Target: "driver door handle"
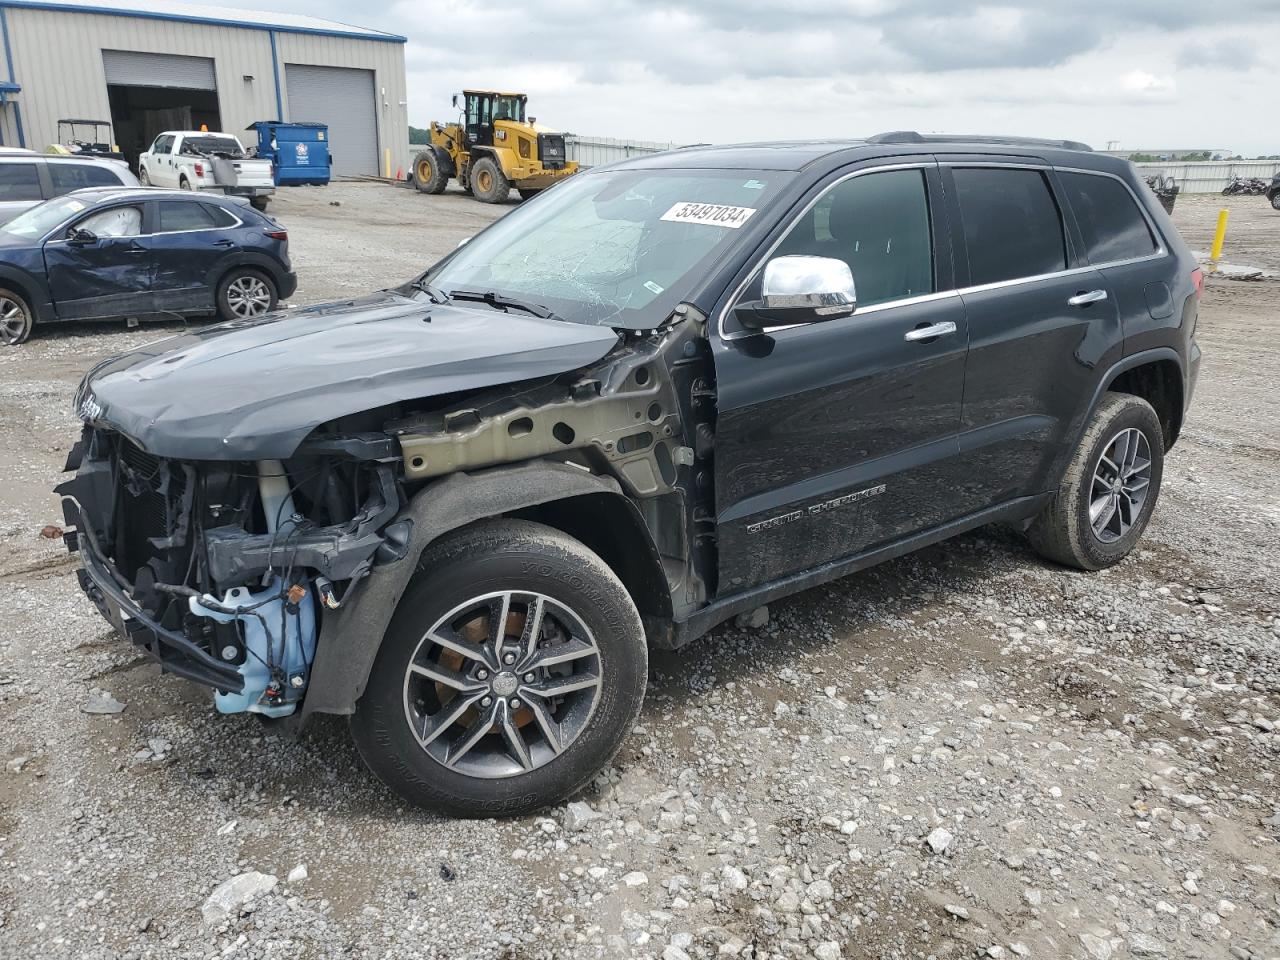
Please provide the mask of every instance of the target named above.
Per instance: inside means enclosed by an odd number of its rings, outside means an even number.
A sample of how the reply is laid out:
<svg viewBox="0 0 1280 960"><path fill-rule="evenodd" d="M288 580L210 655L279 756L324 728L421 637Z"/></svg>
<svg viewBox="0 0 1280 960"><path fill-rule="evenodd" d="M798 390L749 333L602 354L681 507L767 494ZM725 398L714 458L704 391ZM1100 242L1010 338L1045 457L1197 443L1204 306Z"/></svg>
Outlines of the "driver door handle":
<svg viewBox="0 0 1280 960"><path fill-rule="evenodd" d="M956 332L957 328L955 322L947 321L913 329L904 334L904 339L909 342L924 341L951 334Z"/></svg>
<svg viewBox="0 0 1280 960"><path fill-rule="evenodd" d="M1095 303L1104 301L1108 299L1108 294L1106 290L1101 289L1079 293L1069 298L1067 302L1069 306L1077 307L1086 306Z"/></svg>

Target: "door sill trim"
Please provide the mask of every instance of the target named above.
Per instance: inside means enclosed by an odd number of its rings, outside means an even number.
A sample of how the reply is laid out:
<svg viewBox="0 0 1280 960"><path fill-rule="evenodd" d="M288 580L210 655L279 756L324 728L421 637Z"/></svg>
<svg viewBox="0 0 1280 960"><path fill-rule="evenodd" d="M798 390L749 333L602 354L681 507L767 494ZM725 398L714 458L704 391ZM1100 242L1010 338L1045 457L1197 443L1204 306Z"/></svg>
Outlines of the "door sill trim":
<svg viewBox="0 0 1280 960"><path fill-rule="evenodd" d="M737 614L784 597L821 585L991 523L1025 519L1038 513L1054 494L1050 492L1017 498L862 553L790 575L717 600L682 619L676 620L669 635L654 638L654 646L663 649L678 649Z"/></svg>

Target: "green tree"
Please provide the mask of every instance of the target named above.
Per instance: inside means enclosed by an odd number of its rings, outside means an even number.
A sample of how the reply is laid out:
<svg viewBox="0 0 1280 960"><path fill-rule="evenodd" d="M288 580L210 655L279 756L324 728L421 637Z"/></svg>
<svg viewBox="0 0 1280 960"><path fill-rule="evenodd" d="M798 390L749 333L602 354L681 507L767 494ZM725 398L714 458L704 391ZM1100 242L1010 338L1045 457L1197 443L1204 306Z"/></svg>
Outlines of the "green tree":
<svg viewBox="0 0 1280 960"><path fill-rule="evenodd" d="M420 128L410 125L409 128L409 142L412 144L426 144L430 143L430 129Z"/></svg>

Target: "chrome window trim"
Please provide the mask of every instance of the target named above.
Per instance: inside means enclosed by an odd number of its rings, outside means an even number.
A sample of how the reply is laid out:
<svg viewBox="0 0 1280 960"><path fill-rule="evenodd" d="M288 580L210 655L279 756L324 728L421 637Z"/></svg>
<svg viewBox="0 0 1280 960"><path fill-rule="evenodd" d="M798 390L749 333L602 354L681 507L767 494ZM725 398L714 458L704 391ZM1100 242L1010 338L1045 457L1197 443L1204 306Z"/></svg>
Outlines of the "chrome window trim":
<svg viewBox="0 0 1280 960"><path fill-rule="evenodd" d="M927 170L938 166L937 161L927 161L877 166L853 171L834 180L791 218L778 238L757 260L742 282L735 288L726 305L716 316L716 332L721 342L730 342L763 333L767 334L805 328L813 324L796 324L767 327L759 331L744 330L726 333L724 329L725 320L729 312L737 303L742 293L799 221L831 191L841 184L856 177L875 173L914 169ZM823 323L840 323L874 310L953 295L955 291L935 292L914 297L884 302L857 309L850 316L829 321Z"/></svg>
<svg viewBox="0 0 1280 960"><path fill-rule="evenodd" d="M245 222L233 212L225 208L218 208L223 210L235 220L235 224L226 226L213 226L185 230L165 231L157 231L122 237L105 237L99 239L136 239L163 236L170 236L188 233L207 232L219 230L230 230L245 226ZM193 202L202 203L201 199L192 200L185 198L177 197L173 198L147 198L138 202ZM61 225L45 237L42 244L70 243L66 237L57 238L53 234L65 228ZM122 206L134 205L132 202L124 202Z"/></svg>
<svg viewBox="0 0 1280 960"><path fill-rule="evenodd" d="M905 169L951 168L1003 168L1078 173L1114 179L1124 186L1137 206L1156 242L1157 249L1148 255L1082 266L1049 273L957 288L952 290L889 301L858 308L850 316L823 323L849 322L864 314L885 309L1033 283L1151 261L1169 256L1162 234L1156 227L1145 206L1123 178L1111 172L1071 167L1059 167L1046 163L1005 163L994 160L947 160L934 163L927 162L881 166L855 171L834 181L789 222L782 235L759 259L717 316L717 333L722 342L730 342L751 336L784 332L810 327L811 323L774 326L755 331L724 332L725 318L747 286L800 219L831 189L850 178L877 172Z"/></svg>

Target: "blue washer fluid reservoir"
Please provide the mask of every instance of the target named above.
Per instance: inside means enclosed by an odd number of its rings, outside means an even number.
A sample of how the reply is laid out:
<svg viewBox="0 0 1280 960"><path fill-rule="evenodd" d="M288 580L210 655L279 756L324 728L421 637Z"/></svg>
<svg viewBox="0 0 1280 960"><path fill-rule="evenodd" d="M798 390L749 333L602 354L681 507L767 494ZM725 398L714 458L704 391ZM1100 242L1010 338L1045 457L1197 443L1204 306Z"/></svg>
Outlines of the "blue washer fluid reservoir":
<svg viewBox="0 0 1280 960"><path fill-rule="evenodd" d="M263 589L253 592L244 587L229 589L219 603L226 609L256 607L238 614L223 612L204 605L199 598L189 598L189 608L193 614L224 622L240 620L243 625L246 656L238 671L244 679L244 689L239 693L215 693L215 706L220 713L256 712L274 718L293 713L309 679L309 670L314 658L316 639L316 621L313 590L307 581L302 584L308 589L294 614L284 608L280 580L277 576ZM263 702L263 696L272 680L269 663L279 664L283 676L279 702Z"/></svg>

